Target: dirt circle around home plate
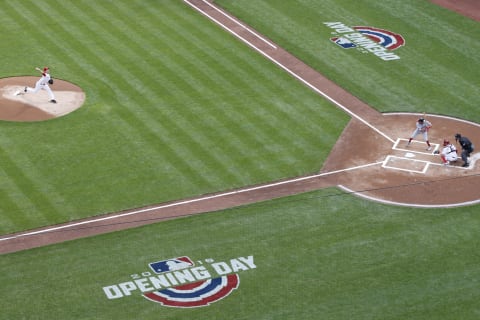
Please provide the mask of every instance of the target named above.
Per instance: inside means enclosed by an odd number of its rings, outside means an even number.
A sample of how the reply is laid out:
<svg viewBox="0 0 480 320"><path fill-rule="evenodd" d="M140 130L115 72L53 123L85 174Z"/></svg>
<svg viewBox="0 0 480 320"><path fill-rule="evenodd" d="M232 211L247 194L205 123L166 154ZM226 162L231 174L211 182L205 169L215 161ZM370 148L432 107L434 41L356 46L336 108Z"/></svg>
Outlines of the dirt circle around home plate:
<svg viewBox="0 0 480 320"><path fill-rule="evenodd" d="M480 125L469 121L438 115L427 115L426 118L434 125L428 134L432 149L427 151L427 145L422 136L418 136L407 146L408 140L415 128L416 121L423 114L395 113L385 113L376 118L370 118L369 125L355 119L351 120L334 147L321 171L325 173L337 172L333 175L335 184L347 191L368 199L386 203L415 207L445 207L466 205L480 203L480 194L478 190L480 183L480 153L477 149L469 156L469 168L462 167L464 163L460 157L462 151L460 145L455 142L454 134L459 133L470 138L475 144L480 136ZM444 138L453 143L458 149L459 159L447 166L443 165L439 155L433 152L442 150Z"/></svg>
<svg viewBox="0 0 480 320"><path fill-rule="evenodd" d="M0 78L0 120L24 122L30 122L43 121L63 116L76 110L82 106L85 101L85 94L81 88L67 81L58 79L54 79L54 83L50 87L55 96L56 103L50 102L50 98L47 91L41 89L37 93L23 92L26 86L33 88L40 77L26 76L19 77Z"/></svg>

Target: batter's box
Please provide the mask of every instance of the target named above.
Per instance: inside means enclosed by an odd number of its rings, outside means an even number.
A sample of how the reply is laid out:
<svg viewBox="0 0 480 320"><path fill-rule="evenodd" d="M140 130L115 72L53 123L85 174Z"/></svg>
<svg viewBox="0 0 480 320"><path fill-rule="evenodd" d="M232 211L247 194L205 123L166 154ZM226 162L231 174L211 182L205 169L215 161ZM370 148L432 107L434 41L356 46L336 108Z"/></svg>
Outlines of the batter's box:
<svg viewBox="0 0 480 320"><path fill-rule="evenodd" d="M440 145L436 143L431 143L432 148L430 149L432 150L426 150L427 146L426 142L422 141L412 140L409 146L407 146L408 140L408 139L397 138L397 139L392 148L394 150L408 151L414 153L431 155L434 151L439 150Z"/></svg>
<svg viewBox="0 0 480 320"><path fill-rule="evenodd" d="M398 170L410 172L415 173L420 173L424 174L427 170L430 163L429 161L418 160L409 158L399 157L390 155L386 157L386 158L382 165L383 168Z"/></svg>

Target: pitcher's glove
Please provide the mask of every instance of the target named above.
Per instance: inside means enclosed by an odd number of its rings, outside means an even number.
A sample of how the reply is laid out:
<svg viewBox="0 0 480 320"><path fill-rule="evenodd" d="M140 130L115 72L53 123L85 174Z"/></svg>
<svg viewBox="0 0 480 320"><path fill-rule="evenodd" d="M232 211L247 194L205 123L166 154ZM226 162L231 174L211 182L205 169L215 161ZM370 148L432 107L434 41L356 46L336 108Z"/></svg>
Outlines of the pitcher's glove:
<svg viewBox="0 0 480 320"><path fill-rule="evenodd" d="M434 153L435 154L440 154L440 151L439 150L435 150Z"/></svg>
<svg viewBox="0 0 480 320"><path fill-rule="evenodd" d="M49 79L48 83L51 85L54 83L53 79Z"/></svg>

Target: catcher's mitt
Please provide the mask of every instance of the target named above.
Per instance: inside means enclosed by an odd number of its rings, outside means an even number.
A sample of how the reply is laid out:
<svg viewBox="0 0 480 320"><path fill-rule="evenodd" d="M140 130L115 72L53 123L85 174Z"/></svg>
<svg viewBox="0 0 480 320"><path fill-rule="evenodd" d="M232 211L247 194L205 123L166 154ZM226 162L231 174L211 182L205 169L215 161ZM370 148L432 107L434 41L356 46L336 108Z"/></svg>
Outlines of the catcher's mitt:
<svg viewBox="0 0 480 320"><path fill-rule="evenodd" d="M53 79L49 79L48 83L51 84L55 83L54 82Z"/></svg>
<svg viewBox="0 0 480 320"><path fill-rule="evenodd" d="M435 150L434 153L435 154L440 154L440 151L439 150Z"/></svg>

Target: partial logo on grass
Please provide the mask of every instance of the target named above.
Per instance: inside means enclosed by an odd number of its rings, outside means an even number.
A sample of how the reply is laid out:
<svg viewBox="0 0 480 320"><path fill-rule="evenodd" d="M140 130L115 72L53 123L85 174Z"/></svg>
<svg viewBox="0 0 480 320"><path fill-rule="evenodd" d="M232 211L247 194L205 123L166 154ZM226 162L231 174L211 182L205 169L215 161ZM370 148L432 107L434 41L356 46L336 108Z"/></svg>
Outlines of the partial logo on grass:
<svg viewBox="0 0 480 320"><path fill-rule="evenodd" d="M233 258L228 261L216 262L212 259L199 260L196 265L189 257L183 256L149 263L148 265L151 271L146 271L139 274L131 274L131 280L117 284L103 287L103 291L108 299L116 299L125 297L137 292L147 299L165 306L184 308L189 308L207 306L229 295L234 290L238 288L240 281L239 272L251 270L256 268L253 256Z"/></svg>
<svg viewBox="0 0 480 320"><path fill-rule="evenodd" d="M348 49L355 48L364 53L372 53L384 61L397 60L401 57L392 52L405 44L405 39L400 35L387 30L368 26L356 26L350 27L340 22L324 22L324 25L334 30L330 39L334 43L344 49Z"/></svg>

